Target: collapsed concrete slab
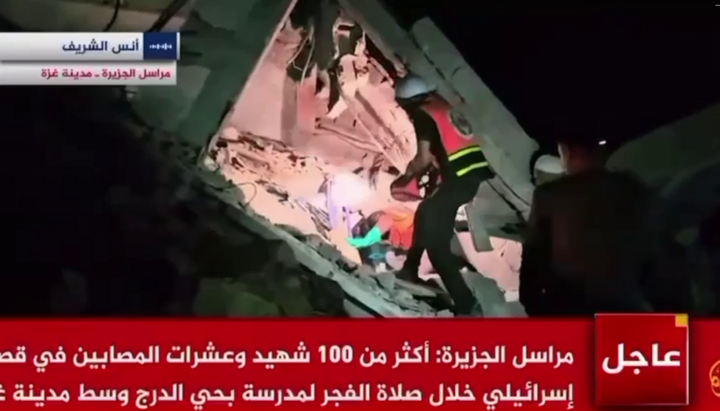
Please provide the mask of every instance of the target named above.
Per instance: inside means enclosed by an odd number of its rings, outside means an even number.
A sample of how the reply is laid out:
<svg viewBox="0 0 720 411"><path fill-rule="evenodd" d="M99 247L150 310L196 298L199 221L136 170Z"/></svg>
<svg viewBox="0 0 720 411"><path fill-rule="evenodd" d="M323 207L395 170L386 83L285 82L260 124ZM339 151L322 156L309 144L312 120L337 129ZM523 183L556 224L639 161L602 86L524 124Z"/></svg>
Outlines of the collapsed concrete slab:
<svg viewBox="0 0 720 411"><path fill-rule="evenodd" d="M448 74L438 70L417 45L417 40L405 32L406 42L386 34L393 26L378 28L376 24L382 17L370 2L341 2L341 13L327 11L325 2L318 6L325 11L317 15L296 17L295 21L310 20L310 25L285 24L269 47L268 58L258 63L259 69L251 76L207 151L213 160L203 164L222 173L241 188L249 200L245 205L251 220L243 224L257 225L255 233L270 230L272 238L287 239L302 262L320 275L334 277L353 298L369 302L380 315L424 315L435 311L411 297L420 295L402 286L402 281L389 281L392 275L359 275L350 266L359 263L357 250L348 247L345 240L350 235L343 223L350 225L350 217L337 215L338 211L370 214L391 204L388 187L392 178L388 165L402 169L415 152L415 136L407 115L395 104L393 87L396 73L403 71L403 62L382 60L395 55L368 51L370 42L385 53L389 38L412 66L436 76ZM491 221L482 233L517 238L518 232L512 230L527 210L527 204L499 178L486 192L478 192L480 220L495 212L498 222ZM508 265L487 237L489 258L476 259L477 251L463 250L472 259L482 262L482 275L502 279L518 272L505 269ZM328 187L335 179L352 175L360 182L342 190L342 202L320 187ZM526 167L517 166L525 159L514 152L495 155L492 161L513 166L526 172ZM531 142L508 113L501 133L510 132ZM457 84L440 79L444 95L454 102L458 94L452 91ZM314 46L324 49L322 62L311 54ZM484 286L498 292L498 283L478 280ZM322 244L309 244L302 236L316 236ZM352 274L349 278L333 271L337 266ZM483 125L483 135L497 128ZM336 24L328 24L327 16L336 16ZM235 143L240 140L251 144L245 148ZM264 148L251 147L254 139ZM486 93L489 100L497 101L491 93ZM499 281L512 291L508 281ZM288 229L273 233L279 226ZM512 201L520 203L520 213ZM349 197L357 199L347 204Z"/></svg>
<svg viewBox="0 0 720 411"><path fill-rule="evenodd" d="M166 175L176 174L173 184L163 184L161 200L140 199L126 193L132 190L120 183L112 196L113 207L121 209L154 201L174 206L197 203L199 194L193 187L200 179L208 187L201 202L218 196L229 204L226 218L252 232L253 241L268 240L285 242L302 267L340 285L349 299L375 315L390 316L434 315L435 310L398 287L383 287L343 252L344 236L340 235L318 244L311 240L307 232L297 233L259 215L262 207L252 210L250 184L236 186L202 169L204 156L197 157L217 131L241 122L257 135L304 148L315 143L316 153L329 158L328 151L336 151L335 162L354 158L338 167L352 170L358 165L374 176L376 193L371 196L376 208L386 206L387 200L378 194L386 189L393 177L389 172L392 166L402 169L415 152L415 139L408 119L394 102L392 85L396 75L406 71L405 62L385 47L387 34L373 31L382 18L372 14L357 15L349 8L341 7L339 19L337 6L328 2L323 4L313 26L291 23L288 19L295 2L290 0L239 2L218 1L197 3L192 13L185 9L179 21L186 34L179 70L184 80L175 89L144 88L129 90L133 110L142 121L147 140L157 139L154 134L168 133L149 144L158 163L174 163L160 167ZM192 245L204 249L204 269L218 276L225 271L240 271L237 259L208 256L244 249L241 241L230 241L227 247L219 240L204 236L208 244ZM425 72L438 72L405 32L405 47L396 48L399 54L415 53L409 60L425 62ZM259 168L268 167L267 159L251 149L227 158L229 164L238 158ZM214 279L203 281L202 289L225 294L228 289L243 292L238 285L216 284ZM278 196L278 182L266 178L260 196ZM370 42L376 42L389 66L368 51ZM236 314L264 306L260 303L231 310ZM251 99L235 101L237 94L244 91ZM324 61L313 61L313 46ZM265 295L261 298L273 305L276 297ZM341 252L334 251L326 243L333 243ZM346 109L333 112L333 108L344 105ZM393 21L391 31L400 29ZM218 215L203 208L202 213ZM276 310L265 305L267 313ZM337 63L338 71L329 70ZM276 146L266 146L268 152ZM209 244L216 244L214 252Z"/></svg>

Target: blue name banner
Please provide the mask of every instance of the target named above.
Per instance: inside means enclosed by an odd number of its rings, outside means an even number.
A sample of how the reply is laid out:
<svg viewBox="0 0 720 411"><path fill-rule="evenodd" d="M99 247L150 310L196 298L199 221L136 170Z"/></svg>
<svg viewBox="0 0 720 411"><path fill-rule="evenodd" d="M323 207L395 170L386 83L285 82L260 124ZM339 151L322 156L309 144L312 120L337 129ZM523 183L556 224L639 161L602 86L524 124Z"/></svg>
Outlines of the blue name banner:
<svg viewBox="0 0 720 411"><path fill-rule="evenodd" d="M175 32L171 33L163 32L141 33L106 33L0 33L0 61L11 62L21 62L42 61L47 62L102 61L179 61L180 34Z"/></svg>

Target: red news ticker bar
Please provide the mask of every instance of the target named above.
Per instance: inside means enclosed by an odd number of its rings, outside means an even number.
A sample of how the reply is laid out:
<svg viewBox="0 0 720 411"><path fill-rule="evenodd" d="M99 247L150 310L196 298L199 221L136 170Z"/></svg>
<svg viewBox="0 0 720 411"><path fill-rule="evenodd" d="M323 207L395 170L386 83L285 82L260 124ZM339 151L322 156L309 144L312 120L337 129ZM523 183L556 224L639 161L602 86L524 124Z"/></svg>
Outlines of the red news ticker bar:
<svg viewBox="0 0 720 411"><path fill-rule="evenodd" d="M8 410L50 409L67 410L153 410L294 409L417 410L430 409L466 410L490 409L595 410L594 402L611 403L654 402L656 393L671 392L665 401L674 402L683 383L680 378L689 365L689 410L716 410L720 404L720 321L693 321L683 326L691 333L690 345L681 353L682 331L674 330L676 317L631 316L623 318L609 317L596 320L457 320L205 320L201 321L123 320L1 321L0 344L0 408ZM597 380L604 360L611 372ZM641 387L642 396L634 399L632 387ZM657 390L649 384L657 380Z"/></svg>

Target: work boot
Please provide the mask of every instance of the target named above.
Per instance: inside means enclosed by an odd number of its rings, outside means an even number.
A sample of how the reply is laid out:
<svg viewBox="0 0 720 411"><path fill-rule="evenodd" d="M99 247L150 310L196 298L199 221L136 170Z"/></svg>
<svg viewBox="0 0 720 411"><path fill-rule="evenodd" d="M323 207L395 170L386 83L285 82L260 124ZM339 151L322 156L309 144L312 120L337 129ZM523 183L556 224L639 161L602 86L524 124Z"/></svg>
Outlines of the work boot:
<svg viewBox="0 0 720 411"><path fill-rule="evenodd" d="M403 282L407 284L414 289L418 287L425 290L433 295L445 295L448 293L434 280L425 280L419 277L418 273L401 269L395 273L395 277L400 285Z"/></svg>
<svg viewBox="0 0 720 411"><path fill-rule="evenodd" d="M410 282L423 285L424 280L420 279L417 270L414 271L402 268L404 269L396 271L395 274L396 278Z"/></svg>
<svg viewBox="0 0 720 411"><path fill-rule="evenodd" d="M395 273L396 278L408 282L426 287L440 288L436 281L432 279L427 280L420 278L417 271L413 271L402 269Z"/></svg>

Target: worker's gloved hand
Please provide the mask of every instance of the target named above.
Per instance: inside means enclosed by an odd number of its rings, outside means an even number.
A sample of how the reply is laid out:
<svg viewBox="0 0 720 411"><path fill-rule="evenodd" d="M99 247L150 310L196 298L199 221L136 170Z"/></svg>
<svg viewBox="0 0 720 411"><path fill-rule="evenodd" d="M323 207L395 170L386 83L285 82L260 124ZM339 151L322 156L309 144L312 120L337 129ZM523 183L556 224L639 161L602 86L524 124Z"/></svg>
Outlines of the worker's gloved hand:
<svg viewBox="0 0 720 411"><path fill-rule="evenodd" d="M374 244L379 243L382 239L382 233L378 227L373 227L364 237L356 238L348 238L347 241L352 247L357 248L361 248L368 247Z"/></svg>

